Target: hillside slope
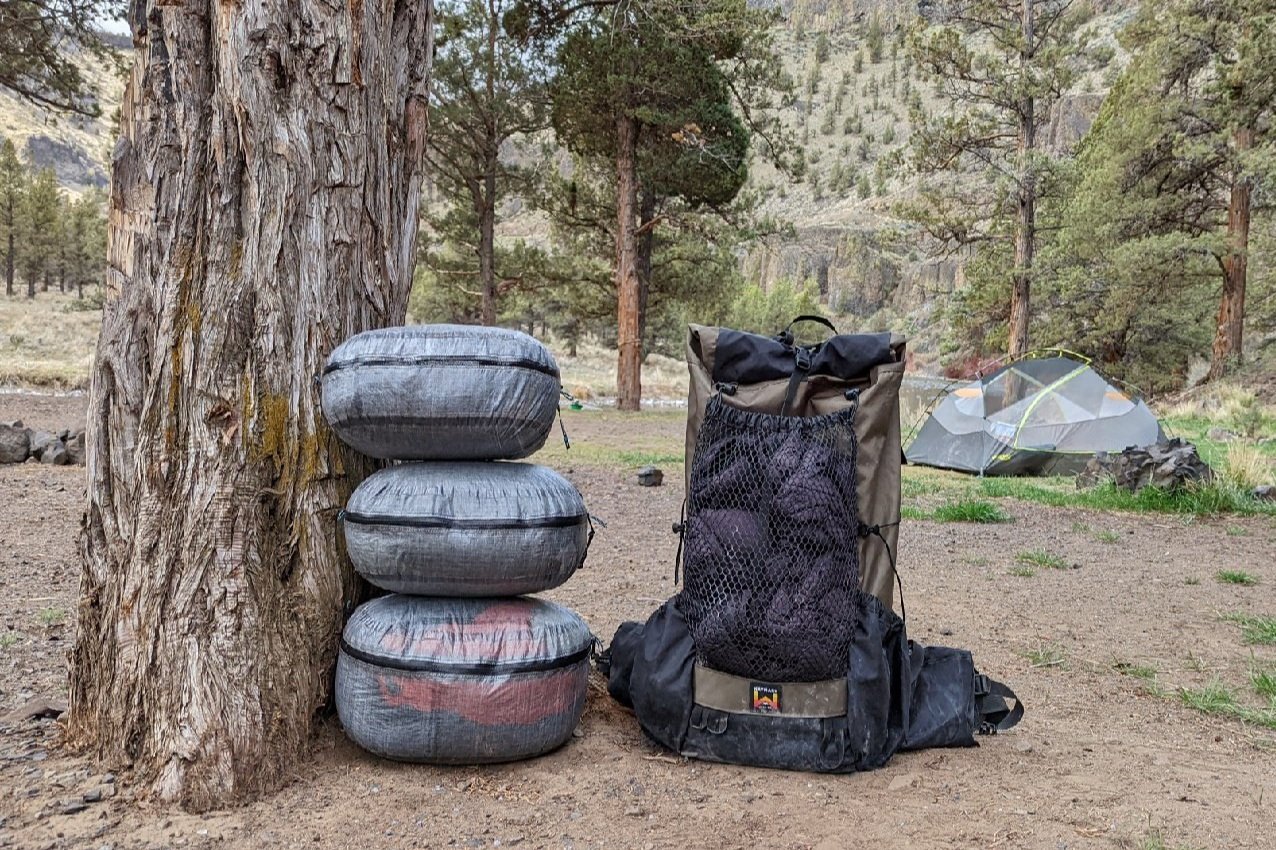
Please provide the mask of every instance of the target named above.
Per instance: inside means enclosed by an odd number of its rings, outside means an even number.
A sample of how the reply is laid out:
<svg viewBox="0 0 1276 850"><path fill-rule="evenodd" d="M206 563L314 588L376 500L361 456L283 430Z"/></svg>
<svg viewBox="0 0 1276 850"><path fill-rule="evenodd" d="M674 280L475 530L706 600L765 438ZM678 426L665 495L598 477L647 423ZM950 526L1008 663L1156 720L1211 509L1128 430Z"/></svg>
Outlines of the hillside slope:
<svg viewBox="0 0 1276 850"><path fill-rule="evenodd" d="M113 142L116 114L123 95L124 79L115 70L96 61L87 58L79 64L97 89L101 112L98 118L59 115L20 99L4 89L0 89L0 138L12 139L22 159L38 168L52 167L64 188L76 193L95 188L105 188L108 183L110 153Z"/></svg>

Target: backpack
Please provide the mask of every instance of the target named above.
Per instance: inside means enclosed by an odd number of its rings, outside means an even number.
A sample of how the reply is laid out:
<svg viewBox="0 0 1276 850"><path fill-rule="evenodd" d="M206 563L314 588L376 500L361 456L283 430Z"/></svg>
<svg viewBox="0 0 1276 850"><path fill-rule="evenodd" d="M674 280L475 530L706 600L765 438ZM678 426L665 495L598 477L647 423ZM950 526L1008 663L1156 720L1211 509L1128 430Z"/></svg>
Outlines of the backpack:
<svg viewBox="0 0 1276 850"><path fill-rule="evenodd" d="M918 645L907 639L904 619L890 608L900 499L898 392L903 370L904 340L890 334L836 335L816 345L796 346L790 326L774 337L692 325L688 345L691 385L688 410L687 489L678 558L685 567L683 589L642 623L623 623L599 663L613 698L632 709L649 737L683 755L715 761L822 772L848 772L880 767L898 750L975 744L975 735L1011 728L1023 716L1023 706L1008 688L977 673L969 651Z"/></svg>
<svg viewBox="0 0 1276 850"><path fill-rule="evenodd" d="M859 449L856 467L858 509L866 526L878 530L860 540L860 586L890 608L896 579L892 560L897 549L902 456L899 408L899 391L905 368L906 340L893 333L837 334L836 328L823 316L799 316L784 329L771 337L724 328L690 325L686 350L690 374L685 466L689 485L697 438L710 399L717 394L730 406L759 413L806 417L828 414L856 405L854 428ZM805 322L824 324L834 335L815 345L796 345L793 326ZM847 396L852 390L856 395L854 402Z"/></svg>

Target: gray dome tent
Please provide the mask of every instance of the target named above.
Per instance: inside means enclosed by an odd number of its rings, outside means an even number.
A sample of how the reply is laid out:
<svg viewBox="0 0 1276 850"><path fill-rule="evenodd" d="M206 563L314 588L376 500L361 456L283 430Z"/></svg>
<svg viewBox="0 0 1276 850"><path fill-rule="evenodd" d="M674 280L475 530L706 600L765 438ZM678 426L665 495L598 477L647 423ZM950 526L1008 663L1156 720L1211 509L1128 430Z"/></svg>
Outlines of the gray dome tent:
<svg viewBox="0 0 1276 850"><path fill-rule="evenodd" d="M1096 451L1118 452L1128 447L1151 445L1164 437L1158 421L1146 405L1108 381L1082 359L1056 351L1011 362L986 377L955 389L936 406L905 453L909 463L989 475L1071 474L1079 471Z"/></svg>

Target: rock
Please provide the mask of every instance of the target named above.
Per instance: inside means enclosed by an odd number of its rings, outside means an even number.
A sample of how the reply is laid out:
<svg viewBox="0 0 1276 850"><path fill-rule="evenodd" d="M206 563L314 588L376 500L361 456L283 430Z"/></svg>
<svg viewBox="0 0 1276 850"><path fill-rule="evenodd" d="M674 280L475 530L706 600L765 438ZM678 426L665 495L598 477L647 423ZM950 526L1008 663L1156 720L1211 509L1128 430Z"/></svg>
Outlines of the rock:
<svg viewBox="0 0 1276 850"><path fill-rule="evenodd" d="M21 430L25 428L24 423L20 420L16 420L10 423L10 427Z"/></svg>
<svg viewBox="0 0 1276 850"><path fill-rule="evenodd" d="M59 809L59 813L63 815L71 815L84 811L88 808L88 804L81 800L65 802Z"/></svg>
<svg viewBox="0 0 1276 850"><path fill-rule="evenodd" d="M1268 484L1256 486L1251 493L1252 498L1262 501L1276 501L1276 485Z"/></svg>
<svg viewBox="0 0 1276 850"><path fill-rule="evenodd" d="M31 436L29 431L21 427L21 422L10 425L0 424L0 463L22 463L29 457Z"/></svg>
<svg viewBox="0 0 1276 850"><path fill-rule="evenodd" d="M892 779L888 787L888 792L897 792L911 787L919 782L920 776L914 773L908 773Z"/></svg>
<svg viewBox="0 0 1276 850"><path fill-rule="evenodd" d="M1177 489L1192 483L1210 483L1213 479L1213 471L1200 457L1194 445L1180 438L1174 438L1143 448L1129 447L1115 457L1112 466L1112 475L1116 485L1132 492L1137 492L1147 486L1154 486L1170 490Z"/></svg>
<svg viewBox="0 0 1276 850"><path fill-rule="evenodd" d="M59 439L44 448L40 458L40 463L51 465L66 465L70 463L70 456L66 446Z"/></svg>
<svg viewBox="0 0 1276 850"><path fill-rule="evenodd" d="M1113 475L1112 469L1113 463L1113 458L1108 452L1098 452L1089 460L1084 468L1076 474L1075 483L1077 489L1084 489L1096 487L1111 482Z"/></svg>
<svg viewBox="0 0 1276 850"><path fill-rule="evenodd" d="M40 458L46 447L58 441L58 436L46 431L36 430L31 432L30 439L29 454L34 457Z"/></svg>
<svg viewBox="0 0 1276 850"><path fill-rule="evenodd" d="M1225 428L1215 426L1208 429L1206 436L1209 440L1219 442L1230 442L1238 438L1238 434Z"/></svg>
<svg viewBox="0 0 1276 850"><path fill-rule="evenodd" d="M82 798L85 803L95 803L100 802L103 798L103 792L101 788L94 788L89 791L84 793Z"/></svg>
<svg viewBox="0 0 1276 850"><path fill-rule="evenodd" d="M40 718L55 719L67 711L67 704L38 697L30 700L18 708L0 718L0 723L6 724L22 722L26 720Z"/></svg>
<svg viewBox="0 0 1276 850"><path fill-rule="evenodd" d="M86 461L85 434L84 429L77 429L65 442L71 464L84 465Z"/></svg>
<svg viewBox="0 0 1276 850"><path fill-rule="evenodd" d="M648 465L638 470L637 475L638 483L642 486L652 487L661 486L663 479L663 473L658 467Z"/></svg>

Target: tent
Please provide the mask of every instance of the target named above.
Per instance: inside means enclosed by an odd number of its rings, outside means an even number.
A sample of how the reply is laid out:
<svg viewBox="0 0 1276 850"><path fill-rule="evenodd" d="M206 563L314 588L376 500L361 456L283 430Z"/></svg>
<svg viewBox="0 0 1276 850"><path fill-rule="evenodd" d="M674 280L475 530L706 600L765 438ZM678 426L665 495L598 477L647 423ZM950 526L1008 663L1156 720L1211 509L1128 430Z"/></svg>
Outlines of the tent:
<svg viewBox="0 0 1276 850"><path fill-rule="evenodd" d="M936 406L905 453L909 463L990 475L1070 474L1079 471L1096 451L1118 452L1130 446L1146 446L1164 438L1159 422L1146 405L1109 382L1079 356L1054 352L1013 361L986 377L955 389Z"/></svg>

